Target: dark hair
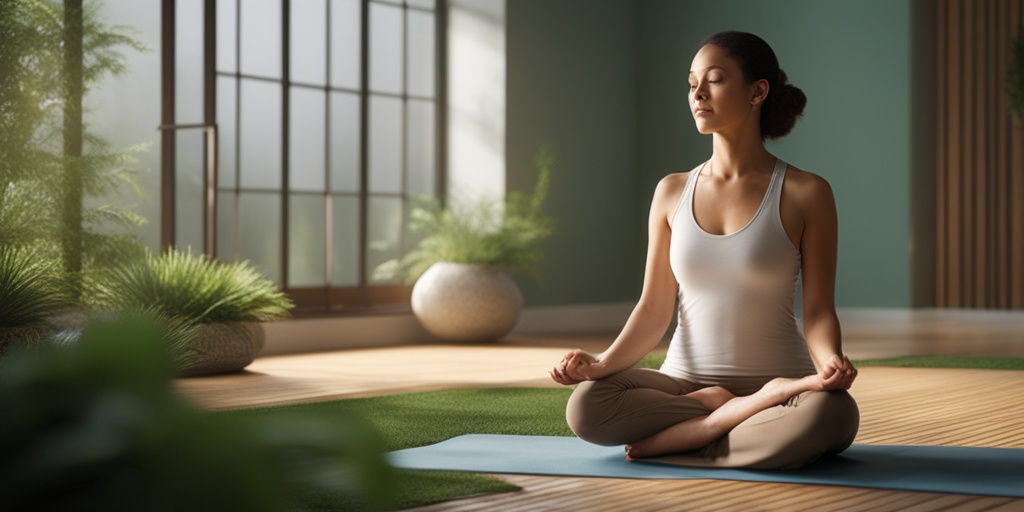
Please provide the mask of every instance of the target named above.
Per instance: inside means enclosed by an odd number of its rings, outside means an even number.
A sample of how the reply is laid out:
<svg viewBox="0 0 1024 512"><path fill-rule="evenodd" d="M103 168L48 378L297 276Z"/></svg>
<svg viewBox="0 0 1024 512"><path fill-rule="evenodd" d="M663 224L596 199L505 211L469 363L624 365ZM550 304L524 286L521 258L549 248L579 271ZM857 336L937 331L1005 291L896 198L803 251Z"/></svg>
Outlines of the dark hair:
<svg viewBox="0 0 1024 512"><path fill-rule="evenodd" d="M762 105L760 121L760 129L762 138L776 139L787 135L803 112L806 102L806 97L803 91L789 83L786 74L780 69L777 57L769 45L761 38L753 34L737 31L724 31L710 35L703 40L700 47L710 44L721 48L738 61L748 83L763 79L769 82L769 91Z"/></svg>

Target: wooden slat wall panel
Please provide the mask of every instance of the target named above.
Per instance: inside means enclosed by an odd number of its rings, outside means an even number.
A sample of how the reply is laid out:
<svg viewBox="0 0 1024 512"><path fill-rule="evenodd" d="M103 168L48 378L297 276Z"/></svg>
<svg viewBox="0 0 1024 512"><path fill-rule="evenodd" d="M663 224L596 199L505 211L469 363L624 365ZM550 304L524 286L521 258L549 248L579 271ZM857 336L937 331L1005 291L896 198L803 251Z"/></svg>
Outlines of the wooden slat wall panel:
<svg viewBox="0 0 1024 512"><path fill-rule="evenodd" d="M1024 309L1024 136L1020 122L1009 113L1005 89L1009 48L1020 27L1022 11L1020 0L942 0L937 4L936 29L938 119L936 153L937 305L941 307L1005 308Z"/></svg>

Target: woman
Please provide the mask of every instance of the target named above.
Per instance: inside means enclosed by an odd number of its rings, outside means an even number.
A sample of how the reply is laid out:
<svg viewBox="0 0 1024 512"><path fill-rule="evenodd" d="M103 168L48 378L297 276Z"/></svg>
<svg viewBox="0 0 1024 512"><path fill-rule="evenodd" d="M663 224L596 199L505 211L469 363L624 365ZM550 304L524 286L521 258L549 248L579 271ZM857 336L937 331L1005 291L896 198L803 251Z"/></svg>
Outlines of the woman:
<svg viewBox="0 0 1024 512"><path fill-rule="evenodd" d="M770 46L754 34L729 31L706 37L692 62L689 78L689 103L698 132L713 135L713 155L690 172L667 175L656 187L649 218L649 244L642 295L620 334L606 351L596 356L575 349L549 372L554 381L567 385L578 384L567 405L567 421L579 438L602 445L626 444L628 459L654 457L657 462L697 466L771 468L797 468L823 455L840 452L851 444L860 421L857 406L847 391L858 373L842 351L840 328L833 301L837 246L837 218L831 189L823 178L788 165L767 152L762 141L788 135L807 100L802 92L787 81ZM676 312L677 326L664 364L659 371L631 367L658 344ZM802 277L804 335L798 330L793 310L797 275Z"/></svg>

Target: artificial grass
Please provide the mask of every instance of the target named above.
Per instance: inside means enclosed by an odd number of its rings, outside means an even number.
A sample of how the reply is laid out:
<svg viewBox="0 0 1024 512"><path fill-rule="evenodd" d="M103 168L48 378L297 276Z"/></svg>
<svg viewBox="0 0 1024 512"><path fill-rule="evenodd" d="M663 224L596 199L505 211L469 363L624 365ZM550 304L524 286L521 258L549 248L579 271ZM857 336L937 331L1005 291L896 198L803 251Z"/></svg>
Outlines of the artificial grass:
<svg viewBox="0 0 1024 512"><path fill-rule="evenodd" d="M464 434L478 433L573 436L564 419L564 408L572 389L566 388L473 388L414 393L265 408L258 408L218 413L235 415L270 414L297 410L314 414L318 411L341 411L362 416L376 426L385 440L385 447L388 451L432 444ZM490 476L462 473L422 471L401 471L393 506L400 510L469 495L511 491L519 488ZM301 504L302 510L327 512L362 508L360 504L351 502L339 493L321 492L304 496Z"/></svg>
<svg viewBox="0 0 1024 512"><path fill-rule="evenodd" d="M899 357L857 360L853 361L854 365L858 367L880 366L887 367L946 368L955 369L985 369L1008 370L1024 370L1024 358L1019 357L955 355L923 355L921 356L903 356ZM664 361L665 353L653 353L646 356L635 366L640 367L658 369Z"/></svg>
<svg viewBox="0 0 1024 512"><path fill-rule="evenodd" d="M933 368L984 369L1009 370L1024 370L1024 358L1018 357L976 356L953 355L932 355L928 356L911 356L854 361L855 366L877 366L900 367Z"/></svg>
<svg viewBox="0 0 1024 512"><path fill-rule="evenodd" d="M387 451L432 444L464 434L503 434L573 436L565 423L564 410L571 388L473 388L414 393L225 412L220 414L274 414L279 411L300 410L307 412L338 410L362 416L375 425L384 437ZM501 480L487 476L467 473L401 470L393 506L397 509L409 508L471 495L512 491L519 488ZM976 368L1014 370L1024 370L1024 358L961 356L914 356L856 361L856 366L887 366L941 368ZM324 491L304 496L300 506L303 511L330 512L362 508L360 504L350 502L344 495ZM637 367L659 368L665 354L653 354L644 358Z"/></svg>

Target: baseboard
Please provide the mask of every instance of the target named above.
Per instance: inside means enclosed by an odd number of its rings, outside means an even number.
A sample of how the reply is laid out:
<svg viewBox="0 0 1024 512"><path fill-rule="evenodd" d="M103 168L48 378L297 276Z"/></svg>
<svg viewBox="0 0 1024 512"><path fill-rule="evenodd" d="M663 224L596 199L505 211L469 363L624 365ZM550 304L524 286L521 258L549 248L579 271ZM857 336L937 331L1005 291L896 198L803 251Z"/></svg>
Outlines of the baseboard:
<svg viewBox="0 0 1024 512"><path fill-rule="evenodd" d="M308 319L294 319L266 324L267 342L260 356L266 356L363 348L405 345L435 341L434 337L424 330L420 324L411 313L404 314Z"/></svg>
<svg viewBox="0 0 1024 512"><path fill-rule="evenodd" d="M616 302L612 303L578 304L524 308L519 320L512 333L514 335L558 334L579 333L608 332L618 331L622 328L635 305L633 302Z"/></svg>
<svg viewBox="0 0 1024 512"><path fill-rule="evenodd" d="M426 332L411 313L400 314L316 319L296 319L266 324L267 344L261 355L265 356L361 348L393 346L437 342L436 338ZM865 308L839 308L838 313L844 333L849 336L871 336L877 331L891 334L894 329L921 332L954 328L964 330L973 328L1019 330L1024 321L1024 311L1008 311L953 309ZM578 333L617 332L623 327L636 303L630 302L614 302L534 307L525 308L511 335L553 335Z"/></svg>
<svg viewBox="0 0 1024 512"><path fill-rule="evenodd" d="M296 319L266 324L267 343L260 356L267 356L349 349L393 346L437 342L436 338L424 330L412 313L401 314L309 319ZM597 303L524 308L518 322L511 335L531 335L606 332L621 330L633 307L633 303Z"/></svg>

